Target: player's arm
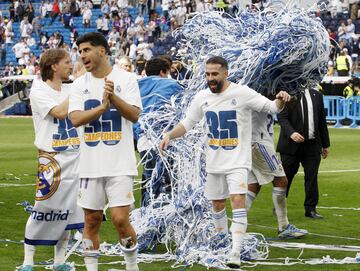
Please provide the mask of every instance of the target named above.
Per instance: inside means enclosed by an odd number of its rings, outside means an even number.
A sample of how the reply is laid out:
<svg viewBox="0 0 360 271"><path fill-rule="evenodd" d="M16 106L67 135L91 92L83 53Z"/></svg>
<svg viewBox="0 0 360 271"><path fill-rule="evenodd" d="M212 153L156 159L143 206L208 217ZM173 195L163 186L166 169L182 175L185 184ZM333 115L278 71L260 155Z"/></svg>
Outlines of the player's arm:
<svg viewBox="0 0 360 271"><path fill-rule="evenodd" d="M121 115L123 117L134 123L137 122L141 111L140 108L137 107L133 105L131 105L127 103L122 99L116 95L113 95L110 99L111 102Z"/></svg>
<svg viewBox="0 0 360 271"><path fill-rule="evenodd" d="M89 110L81 111L83 110L78 110L74 111L69 114L70 119L74 127L78 127L89 123L94 120L99 118L101 115L107 111L110 105L109 97L106 95L104 95L103 103L96 107Z"/></svg>
<svg viewBox="0 0 360 271"><path fill-rule="evenodd" d="M282 131L284 132L286 136L291 138L294 141L299 143L304 140L302 136L298 133L296 131L290 122L289 110L294 110L294 107L290 108L289 109L289 105L285 105L287 106L277 115L278 119L278 122L281 127Z"/></svg>
<svg viewBox="0 0 360 271"><path fill-rule="evenodd" d="M161 154L162 154L169 144L171 139L177 138L182 136L188 131L194 127L202 118L203 117L203 113L200 108L198 103L201 98L202 97L196 96L192 102L186 113L186 117L171 130L164 135L163 139L160 144L160 150Z"/></svg>
<svg viewBox="0 0 360 271"><path fill-rule="evenodd" d="M58 105L54 107L49 111L49 115L60 120L62 120L66 118L68 114L69 98L68 98L63 101L63 102Z"/></svg>
<svg viewBox="0 0 360 271"><path fill-rule="evenodd" d="M109 97L110 101L121 115L121 116L134 123L137 122L141 111L139 107L130 104L125 101L118 96L114 94L114 84L112 81L108 80L105 77L105 82L104 93L108 95L109 95Z"/></svg>
<svg viewBox="0 0 360 271"><path fill-rule="evenodd" d="M160 143L160 150L161 154L163 154L165 149L166 149L169 144L171 139L174 139L183 136L186 132L186 130L183 124L182 123L178 123L173 129L165 134L161 142Z"/></svg>
<svg viewBox="0 0 360 271"><path fill-rule="evenodd" d="M283 91L279 91L276 96L275 102L278 109L280 111L284 108L285 104L291 100L291 97L287 92Z"/></svg>

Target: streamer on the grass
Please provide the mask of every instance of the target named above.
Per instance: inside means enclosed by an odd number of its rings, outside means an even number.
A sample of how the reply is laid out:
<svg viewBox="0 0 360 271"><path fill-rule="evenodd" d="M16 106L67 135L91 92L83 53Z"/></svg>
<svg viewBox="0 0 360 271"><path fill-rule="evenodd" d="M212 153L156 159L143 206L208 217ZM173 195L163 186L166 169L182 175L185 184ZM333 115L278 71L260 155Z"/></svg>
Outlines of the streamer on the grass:
<svg viewBox="0 0 360 271"><path fill-rule="evenodd" d="M163 133L176 124L182 118L194 95L200 90L206 87L204 63L210 56L222 56L229 61L229 79L234 82L248 85L264 95L270 95L281 89L295 95L302 91L304 87L319 81L326 70L330 44L327 32L320 21L301 9L287 6L275 11L269 8L258 12L242 11L234 17L220 12L211 12L198 14L186 22L177 34L188 49L188 54L184 57L192 59L196 65L196 69L181 97L176 97L162 107L141 116L139 121L146 137L152 145L152 149L158 156L151 176L145 185L149 196L148 205L132 212L131 218L138 236L140 251L156 249L157 244L164 244L168 254L175 255L176 262L173 266L199 264L220 269L226 268L224 264L231 247L231 236L216 234L212 221L210 204L205 198L203 192L205 177L204 145L206 136L203 121L182 138L173 140L164 157L160 157L158 147ZM268 247L263 239L258 236L253 236L247 240L242 253L242 260L265 260L268 255ZM164 183L164 167L169 171L171 185L167 193L161 190ZM161 189L158 197L154 196L154 191Z"/></svg>

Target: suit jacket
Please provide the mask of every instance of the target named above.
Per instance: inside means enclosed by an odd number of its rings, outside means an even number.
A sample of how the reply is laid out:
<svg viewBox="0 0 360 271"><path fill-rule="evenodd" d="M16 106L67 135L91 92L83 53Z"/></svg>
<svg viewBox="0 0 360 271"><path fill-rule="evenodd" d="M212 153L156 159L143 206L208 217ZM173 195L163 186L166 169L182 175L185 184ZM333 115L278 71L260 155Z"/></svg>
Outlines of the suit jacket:
<svg viewBox="0 0 360 271"><path fill-rule="evenodd" d="M288 103L285 107L278 115L278 119L281 129L278 143L277 147L277 151L282 154L294 155L302 143L297 143L293 141L290 137L294 132L297 132L304 136L304 129L301 102L300 98L295 101ZM330 141L326 121L326 117L323 100L323 95L318 91L313 89L309 89L310 94L313 106L314 120L314 133L317 147L316 151L321 152L322 148L326 148L330 146Z"/></svg>

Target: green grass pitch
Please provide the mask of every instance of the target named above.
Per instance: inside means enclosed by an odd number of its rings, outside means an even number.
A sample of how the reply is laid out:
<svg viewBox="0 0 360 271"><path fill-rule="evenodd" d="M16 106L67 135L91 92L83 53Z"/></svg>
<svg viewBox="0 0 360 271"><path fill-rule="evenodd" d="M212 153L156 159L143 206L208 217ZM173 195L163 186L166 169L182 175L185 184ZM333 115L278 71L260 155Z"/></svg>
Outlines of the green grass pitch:
<svg viewBox="0 0 360 271"><path fill-rule="evenodd" d="M24 227L28 216L17 203L26 200L33 203L35 189L34 185L24 186L24 184L34 184L37 164L36 157L37 153L33 143L34 138L32 124L32 120L28 118L5 118L0 120L0 215L1 219L0 230L0 271L14 271L15 267L21 265L23 258L23 248L22 244L3 241L6 239L14 241L23 240ZM321 163L319 178L320 198L319 206L331 207L360 207L360 129L330 129L331 143L330 156ZM288 201L288 211L290 221L299 227L307 229L311 234L305 238L297 241L293 240L290 242L302 242L310 244L327 244L360 246L360 211L348 210L318 209L325 219L321 220L313 220L304 217L303 201L304 199L303 176L299 173L294 182ZM263 188L248 216L249 224L248 232L259 232L268 237L276 237L276 219L272 214L271 185ZM340 270L345 271L360 270L360 263L349 265L297 265L288 267L282 266L258 266L254 268L248 268L245 270L330 270ZM303 259L320 258L329 254L332 258L341 259L345 257L354 257L356 252L346 252L304 249ZM101 230L102 241L115 243L117 238L110 221L103 223ZM287 250L276 248L270 248L270 258L298 257L300 250ZM170 270L172 262L156 262L152 263L140 264L140 268L147 271ZM50 259L53 254L53 247L39 247L36 254L35 261L42 261ZM121 269L125 267L118 265L100 265L99 270L107 270L111 268ZM99 262L106 262L120 260L116 257L101 257ZM83 261L80 256L71 256L70 260L82 265ZM207 270L199 265L195 265L181 270ZM21 184L21 186L7 186L6 184ZM77 267L77 270L85 270L85 267ZM34 270L46 270L43 268L37 268ZM339 237L351 237L352 239ZM18 176L20 180L13 177ZM335 172L348 170L344 172Z"/></svg>

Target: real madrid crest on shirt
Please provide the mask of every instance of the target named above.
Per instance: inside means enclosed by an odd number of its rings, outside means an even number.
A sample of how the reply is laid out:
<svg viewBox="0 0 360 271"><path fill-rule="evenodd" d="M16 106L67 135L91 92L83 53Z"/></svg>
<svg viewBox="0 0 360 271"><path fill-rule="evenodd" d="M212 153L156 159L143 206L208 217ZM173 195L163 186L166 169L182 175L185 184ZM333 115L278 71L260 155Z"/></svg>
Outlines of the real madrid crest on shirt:
<svg viewBox="0 0 360 271"><path fill-rule="evenodd" d="M51 197L55 193L59 186L61 179L61 168L58 162L54 158L55 153L49 154L51 153L39 153L39 159L38 176L36 190L36 195L35 199L38 201L45 200Z"/></svg>
<svg viewBox="0 0 360 271"><path fill-rule="evenodd" d="M237 105L237 103L236 99L232 99L231 104L235 106Z"/></svg>
<svg viewBox="0 0 360 271"><path fill-rule="evenodd" d="M120 85L117 85L115 89L117 93L120 93L121 92L121 88Z"/></svg>

